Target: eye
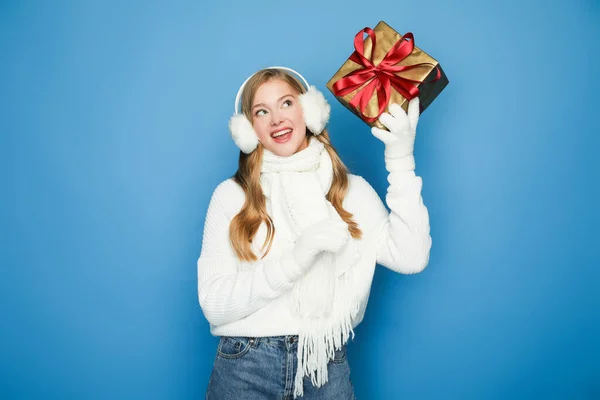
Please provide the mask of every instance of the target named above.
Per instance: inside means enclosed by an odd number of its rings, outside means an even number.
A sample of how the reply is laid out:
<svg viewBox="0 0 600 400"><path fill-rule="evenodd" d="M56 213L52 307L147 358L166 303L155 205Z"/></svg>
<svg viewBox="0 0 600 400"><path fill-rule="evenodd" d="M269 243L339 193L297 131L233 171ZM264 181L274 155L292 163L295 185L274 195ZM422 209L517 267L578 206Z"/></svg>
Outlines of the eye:
<svg viewBox="0 0 600 400"><path fill-rule="evenodd" d="M285 100L283 104L284 107L288 107L292 105L293 104L292 100L288 99L289 100Z"/></svg>
<svg viewBox="0 0 600 400"><path fill-rule="evenodd" d="M266 112L266 110L262 109L257 109L259 110L255 111L255 116L261 116L265 114Z"/></svg>

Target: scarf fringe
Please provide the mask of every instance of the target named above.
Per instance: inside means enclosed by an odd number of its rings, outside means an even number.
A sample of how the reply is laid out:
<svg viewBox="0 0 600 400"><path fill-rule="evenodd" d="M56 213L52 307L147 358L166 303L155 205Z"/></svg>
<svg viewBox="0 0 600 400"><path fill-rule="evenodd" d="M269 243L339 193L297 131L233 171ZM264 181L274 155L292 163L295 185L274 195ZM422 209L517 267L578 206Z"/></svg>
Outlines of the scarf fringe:
<svg viewBox="0 0 600 400"><path fill-rule="evenodd" d="M333 318L302 318L302 330L299 335L298 350L297 354L298 364L294 382L294 398L304 396L304 377L309 377L313 386L321 387L328 382L328 367L329 361L334 359L336 350L341 349L351 337L353 341L355 334L352 327L352 323L360 308L359 297L351 294L356 286L353 278L354 274L345 273L337 279L336 290L334 294L334 303Z"/></svg>

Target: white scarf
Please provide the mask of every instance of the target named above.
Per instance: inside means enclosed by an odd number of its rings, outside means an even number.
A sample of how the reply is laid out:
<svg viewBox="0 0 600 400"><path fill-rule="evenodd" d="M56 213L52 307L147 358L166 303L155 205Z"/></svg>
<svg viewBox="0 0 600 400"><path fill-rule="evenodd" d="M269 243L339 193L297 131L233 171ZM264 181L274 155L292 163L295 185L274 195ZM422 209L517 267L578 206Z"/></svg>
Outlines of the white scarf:
<svg viewBox="0 0 600 400"><path fill-rule="evenodd" d="M301 320L298 348L298 368L295 378L295 386L294 397L303 395L303 376L310 376L312 384L319 387L328 381L327 363L334 357L336 350L346 343L350 335L354 336L352 321L358 312L359 302L356 292L357 283L352 280L356 274L344 273L359 261L360 255L350 239L340 251L334 254L330 252L323 252L316 258L313 266L306 275L297 282L292 290L292 310ZM331 159L324 144L312 137L307 148L288 157L280 157L264 149L261 173L261 185L265 196L271 200L272 217L276 230L276 234L285 235L290 242L294 242L307 228L320 221L331 218L341 218L333 206L325 197L329 190L333 179L333 169Z"/></svg>

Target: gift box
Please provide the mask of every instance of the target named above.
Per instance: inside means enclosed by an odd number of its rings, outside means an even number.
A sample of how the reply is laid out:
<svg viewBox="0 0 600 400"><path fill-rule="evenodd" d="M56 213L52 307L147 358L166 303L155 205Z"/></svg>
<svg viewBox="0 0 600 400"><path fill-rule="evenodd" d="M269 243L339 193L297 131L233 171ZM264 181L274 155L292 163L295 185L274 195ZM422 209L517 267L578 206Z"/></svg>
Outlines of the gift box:
<svg viewBox="0 0 600 400"><path fill-rule="evenodd" d="M419 97L421 114L449 83L443 70L437 61L414 44L414 37L412 33L400 34L381 20L374 29L365 28L356 34L354 41L355 51L327 83L327 87L343 105L368 124L385 129L377 118L384 112L388 112L388 104L398 103L407 112L409 99ZM363 38L366 32L367 37Z"/></svg>

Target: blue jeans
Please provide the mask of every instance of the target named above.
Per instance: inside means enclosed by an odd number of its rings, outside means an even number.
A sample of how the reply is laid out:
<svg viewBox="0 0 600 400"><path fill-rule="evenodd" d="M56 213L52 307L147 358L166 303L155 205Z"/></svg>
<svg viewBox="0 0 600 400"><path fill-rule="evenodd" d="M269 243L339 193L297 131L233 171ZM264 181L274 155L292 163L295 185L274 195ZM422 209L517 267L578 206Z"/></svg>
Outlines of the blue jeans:
<svg viewBox="0 0 600 400"><path fill-rule="evenodd" d="M255 338L247 337L221 337L206 394L206 400L293 400L294 380L297 368L297 355L298 335L288 335L286 336L262 337ZM309 377L304 377L304 396L297 399L304 400L355 400L353 385L350 379L350 370L347 358L346 346L336 352L334 359L328 364L328 382L319 388L313 386Z"/></svg>

